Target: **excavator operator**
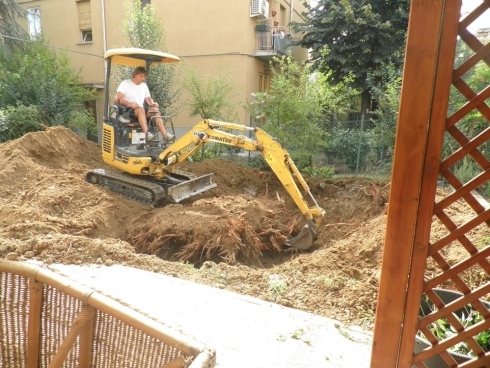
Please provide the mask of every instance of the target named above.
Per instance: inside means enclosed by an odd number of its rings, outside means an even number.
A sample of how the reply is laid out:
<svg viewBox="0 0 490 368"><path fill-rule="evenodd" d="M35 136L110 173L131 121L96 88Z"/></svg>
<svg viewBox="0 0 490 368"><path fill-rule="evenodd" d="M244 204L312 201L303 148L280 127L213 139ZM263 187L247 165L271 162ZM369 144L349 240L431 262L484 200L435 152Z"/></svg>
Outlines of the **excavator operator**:
<svg viewBox="0 0 490 368"><path fill-rule="evenodd" d="M117 89L117 93L115 97L115 103L121 106L126 106L133 109L130 113L136 118L147 138L147 143L155 139L155 135L148 131L148 120L151 116L159 114L158 103L154 101L150 94L149 89L145 81L147 77L147 73L144 67L139 66L133 70L132 78L122 81ZM172 141L175 137L166 131L162 117L155 117L155 123L162 135L164 141ZM124 123L130 123L121 113L119 120ZM144 107L145 101L149 107L146 111Z"/></svg>

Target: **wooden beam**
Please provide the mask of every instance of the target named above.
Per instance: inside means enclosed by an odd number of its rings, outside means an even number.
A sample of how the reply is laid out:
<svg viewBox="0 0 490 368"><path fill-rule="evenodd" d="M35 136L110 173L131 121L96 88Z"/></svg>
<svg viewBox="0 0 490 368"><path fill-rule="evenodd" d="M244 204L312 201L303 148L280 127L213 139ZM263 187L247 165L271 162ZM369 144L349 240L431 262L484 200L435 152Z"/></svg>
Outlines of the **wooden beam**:
<svg viewBox="0 0 490 368"><path fill-rule="evenodd" d="M434 197L437 180L445 121L441 116L447 112L447 100L452 73L452 66L447 76L447 70L439 71L438 58L443 49L448 52L450 44L441 45L441 36L443 32L446 13L452 13L456 7L460 10L461 0L437 0L431 1L411 0L407 42L391 185L390 200L379 290L371 362L371 367L378 368L409 367L413 352L416 323L413 323L411 314L418 313L423 280ZM410 278L410 271L417 276L411 286L414 295L407 294ZM416 271L413 269L412 256L417 253ZM407 313L411 315L407 322L411 324L405 332ZM436 88L444 88L444 93L436 94ZM417 227L425 221L425 228ZM435 118L436 124L430 125Z"/></svg>
<svg viewBox="0 0 490 368"><path fill-rule="evenodd" d="M433 95L430 102L431 110L428 122L428 127L424 161L424 167L421 180L421 189L416 223L411 266L407 293L406 310L404 314L398 363L401 367L410 366L412 360L420 306L423 289L423 283L429 249L430 236L439 169L446 126L446 121L456 47L460 13L462 4L462 0L444 0L442 4L442 23L439 38L439 43L436 57L433 61L436 67Z"/></svg>
<svg viewBox="0 0 490 368"><path fill-rule="evenodd" d="M35 281L31 279L29 286L29 305L28 328L28 334L27 359L26 363L28 368L39 368L39 352L41 332L42 297L43 295L43 284Z"/></svg>

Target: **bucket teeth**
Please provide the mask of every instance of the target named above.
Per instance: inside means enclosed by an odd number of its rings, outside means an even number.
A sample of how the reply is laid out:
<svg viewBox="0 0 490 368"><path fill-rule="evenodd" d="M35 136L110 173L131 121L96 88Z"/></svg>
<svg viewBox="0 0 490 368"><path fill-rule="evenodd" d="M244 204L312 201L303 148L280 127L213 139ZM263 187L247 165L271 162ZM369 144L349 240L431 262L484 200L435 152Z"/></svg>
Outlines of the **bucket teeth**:
<svg viewBox="0 0 490 368"><path fill-rule="evenodd" d="M310 220L303 228L298 235L293 238L289 239L285 242L285 245L295 249L304 250L310 249L312 245L317 236L316 225Z"/></svg>

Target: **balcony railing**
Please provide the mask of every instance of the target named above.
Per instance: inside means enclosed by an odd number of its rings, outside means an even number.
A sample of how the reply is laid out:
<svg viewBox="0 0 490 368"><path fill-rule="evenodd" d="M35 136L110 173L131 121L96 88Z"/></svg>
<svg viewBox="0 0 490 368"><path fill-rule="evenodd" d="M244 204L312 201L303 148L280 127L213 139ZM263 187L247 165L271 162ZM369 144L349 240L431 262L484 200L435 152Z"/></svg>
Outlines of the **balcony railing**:
<svg viewBox="0 0 490 368"><path fill-rule="evenodd" d="M287 32L287 28L283 26L270 26L266 24L260 24L256 26L256 51L267 51L271 52L275 54L280 53L278 54L286 55L288 51L288 48L291 44L290 36Z"/></svg>

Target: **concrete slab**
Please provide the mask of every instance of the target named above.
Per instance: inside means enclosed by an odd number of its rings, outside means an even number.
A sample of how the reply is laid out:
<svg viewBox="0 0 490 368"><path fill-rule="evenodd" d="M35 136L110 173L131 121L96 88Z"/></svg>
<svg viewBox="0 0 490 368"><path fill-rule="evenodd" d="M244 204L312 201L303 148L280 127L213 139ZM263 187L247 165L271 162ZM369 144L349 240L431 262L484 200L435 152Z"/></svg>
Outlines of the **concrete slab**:
<svg viewBox="0 0 490 368"><path fill-rule="evenodd" d="M49 269L114 299L138 311L215 349L217 353L217 368L285 368L318 368L322 367L337 368L369 368L372 340L372 334L360 329L343 326L340 322L250 297L163 275L120 265L111 266L89 265L80 266L55 264L46 265L31 261L29 264Z"/></svg>

